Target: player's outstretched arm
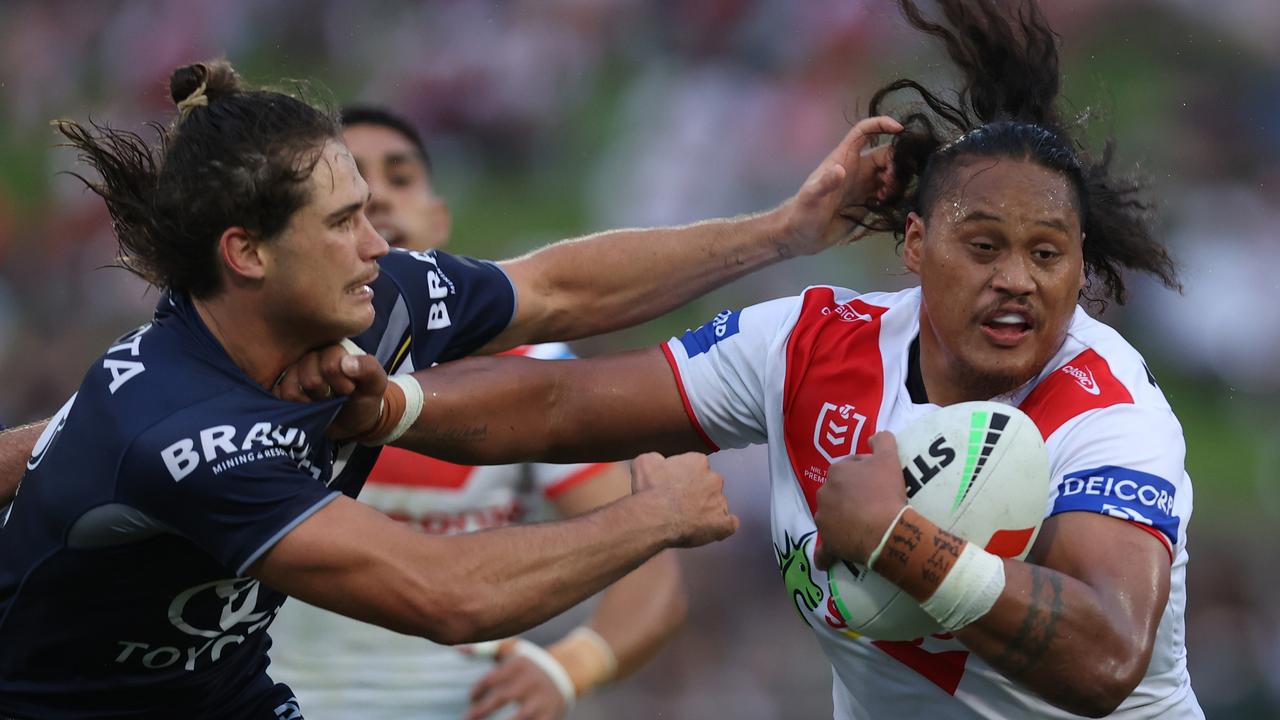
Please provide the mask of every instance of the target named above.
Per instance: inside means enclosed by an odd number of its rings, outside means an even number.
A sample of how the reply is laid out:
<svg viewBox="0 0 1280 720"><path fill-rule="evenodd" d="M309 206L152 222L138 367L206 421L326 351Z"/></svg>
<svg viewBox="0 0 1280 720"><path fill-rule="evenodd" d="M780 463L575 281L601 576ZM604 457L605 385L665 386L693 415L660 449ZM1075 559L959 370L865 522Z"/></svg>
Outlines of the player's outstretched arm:
<svg viewBox="0 0 1280 720"><path fill-rule="evenodd" d="M486 465L528 461L565 462L621 460L649 450L669 454L708 450L687 416L674 376L658 347L588 359L547 361L516 357L470 357L397 378L399 382L416 380L424 395L421 412L393 445L460 464ZM381 371L373 358L349 356L342 346L333 346L309 355L289 370L274 392L284 399L299 401L325 398L329 392L351 396L331 428L331 437L345 440L378 423L385 376L380 384L374 382ZM352 394L354 384L343 364L369 375L366 390Z"/></svg>
<svg viewBox="0 0 1280 720"><path fill-rule="evenodd" d="M470 358L414 373L425 394L422 414L396 445L455 462L469 464L495 464L520 461L566 462L620 460L645 451L672 453L707 450L685 412L673 374L657 347L589 359L546 361L510 357Z"/></svg>
<svg viewBox="0 0 1280 720"><path fill-rule="evenodd" d="M729 512L722 493L723 478L710 470L704 457L691 454L666 459L651 453L634 461L633 494L583 516L561 522L514 527L447 537L426 536L405 528L372 509L343 496L330 503L285 536L248 570L250 575L303 601L364 621L449 644L489 640L519 633L561 612L612 583L664 548L697 546L729 536L739 523Z"/></svg>
<svg viewBox="0 0 1280 720"><path fill-rule="evenodd" d="M739 277L789 257L812 254L856 239L860 228L856 221L865 215L868 201L886 195L891 184L890 149L888 145L863 153L876 136L901 132L902 126L890 117L871 117L858 122L807 179L797 193L775 209L752 216L709 221L681 227L638 230L617 230L562 242L501 264L516 287L518 313L510 326L481 350L494 353L520 344L585 337L626 327L657 317Z"/></svg>
<svg viewBox="0 0 1280 720"><path fill-rule="evenodd" d="M1002 673L1057 707L1082 715L1100 717L1112 713L1140 682L1150 662L1159 620L1169 596L1171 562L1165 546L1152 535L1122 520L1089 512L1069 512L1047 518L1027 562L995 557L944 531L906 505L896 444L887 432L872 438L873 454L834 464L819 497L817 523L824 542L820 566L838 558L866 564L874 549L871 567L934 612L945 610L961 626L954 630L956 638ZM933 598L945 593L953 601L938 607ZM955 592L938 593L946 581ZM979 597L987 598L970 614Z"/></svg>
<svg viewBox="0 0 1280 720"><path fill-rule="evenodd" d="M13 500L20 482L26 470L26 466L37 440L47 425L47 420L16 428L0 431L0 508Z"/></svg>
<svg viewBox="0 0 1280 720"><path fill-rule="evenodd" d="M573 630L543 650L518 637L506 640L497 646L498 665L477 682L471 693L471 706L465 720L483 720L511 702L519 705L521 716L536 720L560 720L574 700L601 684L630 675L648 661L682 624L687 611L687 597L674 551L667 550L655 556L605 590L588 624ZM605 467L556 497L553 503L563 516L577 516L630 494L630 478L626 465L616 464Z"/></svg>

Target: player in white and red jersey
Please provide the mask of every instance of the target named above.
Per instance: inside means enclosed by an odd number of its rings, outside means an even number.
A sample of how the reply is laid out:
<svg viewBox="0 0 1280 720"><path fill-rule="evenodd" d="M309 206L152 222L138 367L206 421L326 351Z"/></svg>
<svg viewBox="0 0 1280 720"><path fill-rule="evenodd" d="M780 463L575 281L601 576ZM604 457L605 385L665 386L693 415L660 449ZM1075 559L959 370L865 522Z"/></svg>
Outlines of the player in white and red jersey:
<svg viewBox="0 0 1280 720"><path fill-rule="evenodd" d="M589 624L574 631L534 660L528 655L539 651L525 644L505 644L497 665L492 654L436 644L289 600L272 627L271 676L293 688L314 720L405 718L456 720L474 706L478 717L507 702L519 706L528 718L561 718L569 702L603 682L637 670L674 633L683 619L686 600L674 554L664 551L606 590ZM432 535L451 535L519 523L548 505L563 517L580 514L630 493L630 477L624 465L596 463L563 465L524 463L481 467L456 465L397 448L386 448L378 458L358 499L416 530ZM392 246L422 252L446 245L452 227L447 206L435 191L430 155L411 123L379 107L349 107L342 111L343 139L370 188L369 219ZM565 344L551 343L517 348L508 354L543 360L561 360L574 357ZM407 353L390 370L404 373L416 368Z"/></svg>
<svg viewBox="0 0 1280 720"><path fill-rule="evenodd" d="M912 25L942 39L967 84L955 103L908 81L897 81L875 95L871 113L898 88L919 91L931 113L914 112L893 144L895 192L880 197L868 225L902 234L905 266L921 279L916 290L863 295L829 286L720 316L660 348L589 360L539 364L513 359L471 359L418 374L433 403L403 439L406 445L466 462L531 456L562 460L654 450L714 449L769 443L774 547L788 592L834 666L837 718L930 717L961 718L1203 718L1187 676L1183 626L1187 530L1193 502L1181 427L1138 352L1077 305L1084 294L1123 301L1122 270L1141 270L1176 288L1172 260L1151 234L1138 184L1112 175L1109 152L1096 162L1082 155L1054 108L1059 80L1054 37L1034 4L941 1L949 26L928 22L910 0L900 0ZM982 548L947 533L908 507L893 432L937 406L988 398L1020 407L1038 424L1050 452L1052 492L1041 531L1025 562L1012 559L1030 542L1031 532L1003 534ZM835 558L868 566L910 594L948 632L910 642L875 642L846 631L830 595L825 570ZM449 420L466 408L467 423ZM463 438L478 423L487 431Z"/></svg>
<svg viewBox="0 0 1280 720"><path fill-rule="evenodd" d="M1008 680L954 637L942 635L909 642L874 641L847 631L828 590L826 574L813 565L816 496L833 462L870 450L869 439L877 430L896 431L937 407L925 392L926 382L920 368L921 290L861 295L841 288L813 287L802 295L723 314L706 326L669 342L664 349L680 383L691 419L712 449L767 442L770 448L773 540L780 564L799 551L811 566L808 573L784 575L788 592L834 664L837 717L917 717L933 711L948 717L1071 717ZM1200 718L1187 675L1182 616L1185 605L1186 525L1192 509L1191 483L1182 466L1185 452L1181 429L1161 392L1150 379L1141 357L1117 332L1075 309L1062 344L1033 380L995 399L1020 407L1039 425L1050 452L1052 484L1049 517L1082 511L1119 518L1142 535L1122 538L1120 548L1156 539L1170 569L1169 601L1163 608L1149 666L1136 691L1125 698L1116 716L1139 718ZM1023 551L1030 533L989 550L1009 557Z"/></svg>

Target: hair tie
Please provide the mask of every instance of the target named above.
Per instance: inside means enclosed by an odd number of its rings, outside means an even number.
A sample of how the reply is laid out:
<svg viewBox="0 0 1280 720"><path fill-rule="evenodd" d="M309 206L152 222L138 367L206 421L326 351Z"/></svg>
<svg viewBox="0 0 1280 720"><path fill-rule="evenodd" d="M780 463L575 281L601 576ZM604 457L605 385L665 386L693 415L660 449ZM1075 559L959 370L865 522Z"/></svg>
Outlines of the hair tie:
<svg viewBox="0 0 1280 720"><path fill-rule="evenodd" d="M198 106L208 106L209 100L205 93L207 84L207 79L202 81L190 95L176 104L179 112L179 122L185 119L192 109Z"/></svg>

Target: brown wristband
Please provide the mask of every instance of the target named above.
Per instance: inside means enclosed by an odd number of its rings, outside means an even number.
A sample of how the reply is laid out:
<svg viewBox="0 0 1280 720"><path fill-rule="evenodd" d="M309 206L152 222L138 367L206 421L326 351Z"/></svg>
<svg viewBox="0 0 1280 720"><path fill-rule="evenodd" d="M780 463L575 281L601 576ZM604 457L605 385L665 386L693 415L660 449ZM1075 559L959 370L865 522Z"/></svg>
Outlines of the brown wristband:
<svg viewBox="0 0 1280 720"><path fill-rule="evenodd" d="M919 602L923 602L931 596L955 564L967 541L942 529L913 509L908 508L899 518L889 533L887 540L874 565L871 569L900 587Z"/></svg>
<svg viewBox="0 0 1280 720"><path fill-rule="evenodd" d="M384 394L379 418L373 428L356 438L356 442L366 442L384 437L393 430L404 414L407 403L404 391L396 382L388 382Z"/></svg>

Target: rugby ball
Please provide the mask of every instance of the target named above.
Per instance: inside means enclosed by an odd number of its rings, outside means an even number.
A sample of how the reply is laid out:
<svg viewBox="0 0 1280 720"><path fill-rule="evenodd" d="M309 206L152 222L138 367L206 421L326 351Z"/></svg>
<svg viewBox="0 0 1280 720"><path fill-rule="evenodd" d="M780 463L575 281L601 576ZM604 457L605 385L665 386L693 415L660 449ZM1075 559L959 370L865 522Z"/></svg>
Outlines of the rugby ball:
<svg viewBox="0 0 1280 720"><path fill-rule="evenodd" d="M993 402L969 402L943 407L895 433L910 507L942 528L1000 556L1023 559L1031 548L1046 512L1050 482L1047 451L1036 424L1017 408ZM860 564L837 562L828 573L830 594L851 631L876 639L903 640L919 638L943 631L936 621L922 610L917 602L895 585Z"/></svg>

